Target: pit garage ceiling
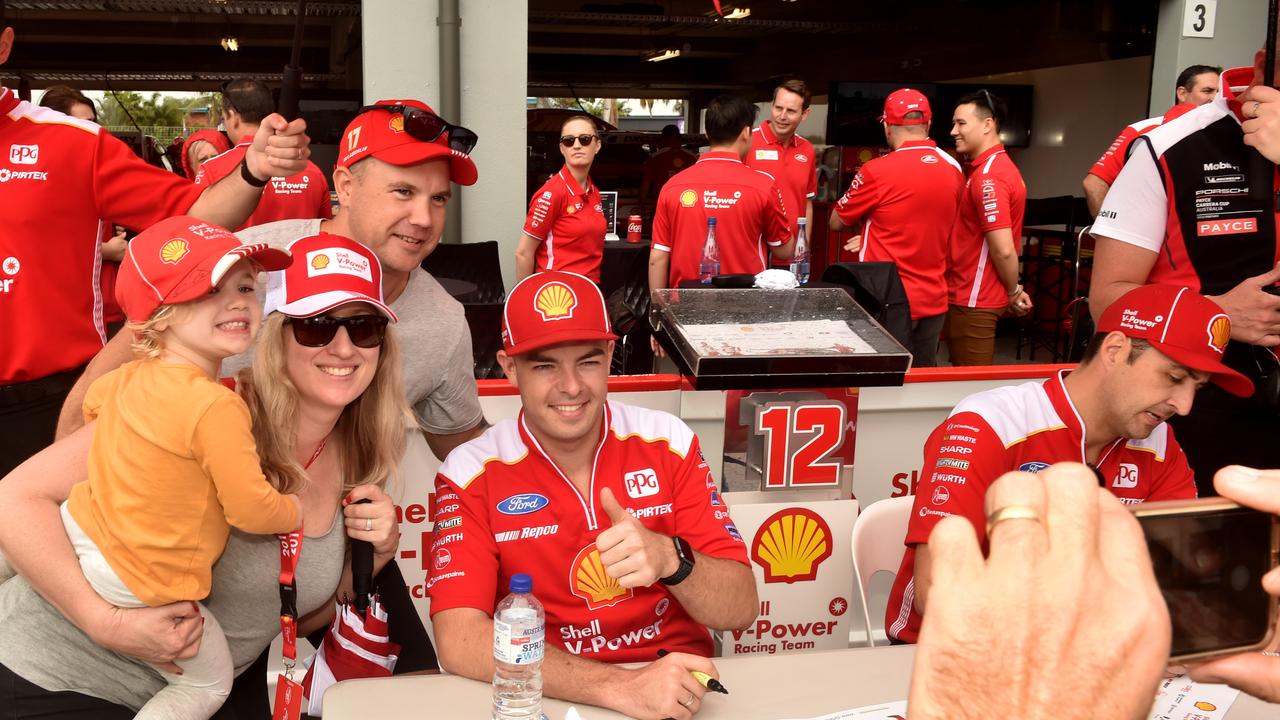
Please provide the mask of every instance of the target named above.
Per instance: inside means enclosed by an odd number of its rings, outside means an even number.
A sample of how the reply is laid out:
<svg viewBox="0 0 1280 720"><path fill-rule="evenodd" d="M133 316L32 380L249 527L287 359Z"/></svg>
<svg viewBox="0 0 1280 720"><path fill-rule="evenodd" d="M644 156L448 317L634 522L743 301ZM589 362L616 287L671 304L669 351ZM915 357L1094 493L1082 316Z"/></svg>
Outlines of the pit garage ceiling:
<svg viewBox="0 0 1280 720"><path fill-rule="evenodd" d="M583 2L579 0L529 0L529 94L559 96L575 92L584 96L679 96L733 89L761 97L779 76L798 74L820 92L830 80L934 81L1152 54L1159 0L921 0L881 3L858 0L721 0L726 13L739 6L752 12L742 20L718 18L711 0L669 0L665 2ZM36 88L63 81L87 89L105 89L105 74L116 88L163 90L212 90L227 78L245 76L276 78L288 60L297 3L281 0L8 0L9 15L20 37L8 65L0 68L0 80L11 86L20 72ZM360 90L360 0L308 2L302 61L308 88L350 92ZM681 50L681 57L655 64L644 57L666 49ZM467 0L461 0L463 23L484 23L486 18L467 13ZM238 39L239 52L225 52L219 41L228 36ZM367 0L371 2L427 2L432 0Z"/></svg>

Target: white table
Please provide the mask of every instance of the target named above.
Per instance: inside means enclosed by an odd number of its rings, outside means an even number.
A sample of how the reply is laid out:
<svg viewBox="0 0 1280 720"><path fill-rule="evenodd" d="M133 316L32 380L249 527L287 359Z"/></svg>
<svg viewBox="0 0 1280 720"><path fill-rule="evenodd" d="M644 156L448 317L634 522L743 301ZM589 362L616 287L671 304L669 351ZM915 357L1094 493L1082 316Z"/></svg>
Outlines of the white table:
<svg viewBox="0 0 1280 720"><path fill-rule="evenodd" d="M715 662L729 694L707 693L696 720L729 720L810 717L866 705L907 699L915 646L875 647L769 656L716 657ZM371 716L384 720L420 720L424 718L487 718L491 701L491 685L455 676L434 675L342 682L326 692L324 706L324 720L363 720ZM1229 720L1274 720L1280 716L1280 705L1271 705L1242 694L1229 712ZM562 720L570 703L545 698L542 708L551 720ZM603 720L625 717L593 706L579 706L583 720Z"/></svg>

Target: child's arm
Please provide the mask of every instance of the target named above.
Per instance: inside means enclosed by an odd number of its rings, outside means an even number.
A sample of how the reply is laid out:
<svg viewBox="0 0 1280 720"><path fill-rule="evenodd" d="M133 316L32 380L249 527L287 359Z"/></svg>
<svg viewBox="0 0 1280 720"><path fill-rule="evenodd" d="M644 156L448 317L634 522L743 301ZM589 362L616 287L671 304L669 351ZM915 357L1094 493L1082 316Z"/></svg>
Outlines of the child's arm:
<svg viewBox="0 0 1280 720"><path fill-rule="evenodd" d="M268 483L262 471L251 429L251 420L248 409L238 397L229 393L210 405L195 427L191 449L213 483L227 523L243 531L258 534L273 534L287 532L299 528L301 515L297 497L282 495Z"/></svg>

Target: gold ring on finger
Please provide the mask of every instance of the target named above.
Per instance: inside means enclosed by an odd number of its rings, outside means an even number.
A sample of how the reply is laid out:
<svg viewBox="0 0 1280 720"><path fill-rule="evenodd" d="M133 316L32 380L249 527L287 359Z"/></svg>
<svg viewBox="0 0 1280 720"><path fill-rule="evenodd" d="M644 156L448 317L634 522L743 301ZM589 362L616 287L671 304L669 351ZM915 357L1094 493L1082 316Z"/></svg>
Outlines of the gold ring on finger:
<svg viewBox="0 0 1280 720"><path fill-rule="evenodd" d="M987 535L990 539L993 530L999 523L1010 520L1032 520L1043 527L1044 522L1040 514L1035 508L1024 505L1009 505L996 510L987 516Z"/></svg>

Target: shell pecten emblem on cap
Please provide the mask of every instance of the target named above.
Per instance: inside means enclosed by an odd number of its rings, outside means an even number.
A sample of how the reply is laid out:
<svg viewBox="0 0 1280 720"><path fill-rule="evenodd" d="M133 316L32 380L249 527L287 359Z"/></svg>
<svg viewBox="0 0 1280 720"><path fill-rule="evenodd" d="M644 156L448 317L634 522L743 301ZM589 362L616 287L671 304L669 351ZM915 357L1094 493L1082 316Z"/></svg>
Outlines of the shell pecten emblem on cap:
<svg viewBox="0 0 1280 720"><path fill-rule="evenodd" d="M310 267L319 270L325 269L330 263L328 256L322 253L318 253L311 258L309 263Z"/></svg>
<svg viewBox="0 0 1280 720"><path fill-rule="evenodd" d="M685 207L692 207L695 205L697 198L697 194L691 189L682 192L679 197L681 205Z"/></svg>
<svg viewBox="0 0 1280 720"><path fill-rule="evenodd" d="M632 589L622 587L616 578L610 577L603 567L597 546L593 543L580 550L570 567L569 583L571 592L585 601L591 611L612 606L629 599L634 595Z"/></svg>
<svg viewBox="0 0 1280 720"><path fill-rule="evenodd" d="M831 556L833 541L829 525L816 512L803 508L791 507L775 513L762 523L752 542L751 557L763 570L765 583L791 583L814 580L821 563Z"/></svg>
<svg viewBox="0 0 1280 720"><path fill-rule="evenodd" d="M571 318L578 300L573 290L563 283L559 282L553 282L547 284L536 293L534 300L534 306L544 321L551 321Z"/></svg>
<svg viewBox="0 0 1280 720"><path fill-rule="evenodd" d="M189 253L189 244L184 240L175 238L167 242L161 247L160 254L161 261L167 264L176 265Z"/></svg>
<svg viewBox="0 0 1280 720"><path fill-rule="evenodd" d="M1224 352L1230 337L1231 326L1229 318L1226 314L1219 314L1210 319L1207 329L1210 347L1215 351L1220 354Z"/></svg>
<svg viewBox="0 0 1280 720"><path fill-rule="evenodd" d="M388 127L394 132L399 133L404 133L404 116L398 112L390 119Z"/></svg>

